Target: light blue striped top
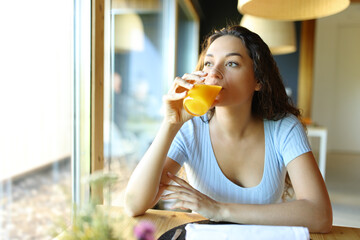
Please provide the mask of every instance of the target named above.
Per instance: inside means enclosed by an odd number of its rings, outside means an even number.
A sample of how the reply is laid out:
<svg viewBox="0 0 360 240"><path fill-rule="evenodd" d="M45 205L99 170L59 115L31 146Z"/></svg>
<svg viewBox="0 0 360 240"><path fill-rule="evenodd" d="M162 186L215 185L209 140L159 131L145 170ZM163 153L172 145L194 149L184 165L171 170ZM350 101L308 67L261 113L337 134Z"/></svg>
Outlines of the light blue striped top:
<svg viewBox="0 0 360 240"><path fill-rule="evenodd" d="M294 115L289 115L278 121L264 120L265 146L265 150L264 173L261 181L257 186L246 188L240 186L234 183L225 176L219 166L215 157L211 143L209 129L209 125L203 122L199 117L195 117L185 123L176 136L172 144L168 153L169 157L185 167L185 169L189 183L195 188L204 194L218 201L232 203L257 204L266 204L279 202L283 193L286 170L286 166L290 161L304 153L311 151L307 136L302 125Z"/></svg>

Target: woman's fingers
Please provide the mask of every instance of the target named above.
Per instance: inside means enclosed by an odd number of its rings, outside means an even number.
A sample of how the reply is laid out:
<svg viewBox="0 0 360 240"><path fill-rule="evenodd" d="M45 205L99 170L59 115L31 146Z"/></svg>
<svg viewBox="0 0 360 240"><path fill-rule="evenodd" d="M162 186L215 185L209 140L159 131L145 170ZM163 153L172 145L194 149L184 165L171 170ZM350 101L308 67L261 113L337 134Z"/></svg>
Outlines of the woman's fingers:
<svg viewBox="0 0 360 240"><path fill-rule="evenodd" d="M174 192L162 195L161 198L164 199L175 199L187 201L194 201L195 196L193 194L183 191L177 191L175 192Z"/></svg>
<svg viewBox="0 0 360 240"><path fill-rule="evenodd" d="M206 77L207 73L201 71L197 71L195 72L188 74L190 73L185 73L182 77L182 79L189 81L192 83L199 83L204 81L205 79L205 75Z"/></svg>
<svg viewBox="0 0 360 240"><path fill-rule="evenodd" d="M176 199L176 203L170 208L174 209L178 208L183 209L189 209L197 212L210 219L217 221L219 220L219 215L220 207L219 203L211 198L200 192L194 188L188 183L184 180L168 172L167 174L169 178L179 185L166 185L166 190L172 192L161 196L162 199Z"/></svg>
<svg viewBox="0 0 360 240"><path fill-rule="evenodd" d="M206 76L206 73L202 72L203 71L199 71L191 74L185 74L183 78L179 77L176 77L173 82L171 87L168 91L168 93L163 96L164 110L165 118L167 122L176 124L179 123L183 123L187 121L193 117L193 116L186 112L186 111L183 107L183 100L186 96L189 90L193 88L195 83L202 81L202 76Z"/></svg>
<svg viewBox="0 0 360 240"><path fill-rule="evenodd" d="M171 180L172 180L178 184L180 185L167 185L165 189L174 193L172 193L162 196L165 197L177 198L186 197L186 199L181 199L183 200L187 200L196 198L198 200L202 200L202 198L198 191L195 189L189 184L184 180L168 172L167 174Z"/></svg>
<svg viewBox="0 0 360 240"><path fill-rule="evenodd" d="M182 99L185 97L187 92L182 92L178 93L174 92L176 93L167 94L163 96L163 100L168 101L174 101Z"/></svg>
<svg viewBox="0 0 360 240"><path fill-rule="evenodd" d="M174 81L175 88L177 87L175 86L180 86L187 89L191 89L193 86L193 84L187 81L185 81L187 80L179 77L176 77Z"/></svg>
<svg viewBox="0 0 360 240"><path fill-rule="evenodd" d="M169 191L175 192L179 192L189 194L187 195L196 194L197 192L197 191L191 187L192 188L183 187L185 186L171 185L167 185L167 187L165 189Z"/></svg>
<svg viewBox="0 0 360 240"><path fill-rule="evenodd" d="M186 201L178 201L170 207L172 208L170 209L178 209L189 210L187 209L195 211L197 210L196 205L195 203Z"/></svg>
<svg viewBox="0 0 360 240"><path fill-rule="evenodd" d="M175 78L171 89L169 90L168 95L170 94L174 94L181 93L185 92L190 89L193 88L195 82L196 83L204 82L207 73L201 71L197 71L190 74L186 73L182 76L184 77L177 77ZM176 95L178 96L174 96L175 100L178 100L181 95ZM171 100L173 99L168 99Z"/></svg>
<svg viewBox="0 0 360 240"><path fill-rule="evenodd" d="M191 189L193 189L193 187L188 183L184 180L176 176L169 172L167 173L168 177L181 186Z"/></svg>
<svg viewBox="0 0 360 240"><path fill-rule="evenodd" d="M197 210L199 206L199 203L202 199L197 195L193 193L185 191L176 191L174 189L169 189L169 187L165 189L167 190L174 191L175 192L160 196L164 200L173 199L177 199L176 203L173 204L171 208L173 209L177 208L186 209Z"/></svg>

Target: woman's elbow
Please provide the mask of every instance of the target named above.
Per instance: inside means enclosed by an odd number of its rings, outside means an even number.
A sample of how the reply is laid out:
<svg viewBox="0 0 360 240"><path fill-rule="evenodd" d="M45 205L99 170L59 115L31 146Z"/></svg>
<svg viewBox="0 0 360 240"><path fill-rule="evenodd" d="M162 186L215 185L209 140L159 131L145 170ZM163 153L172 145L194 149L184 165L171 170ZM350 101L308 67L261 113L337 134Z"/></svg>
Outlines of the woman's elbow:
<svg viewBox="0 0 360 240"><path fill-rule="evenodd" d="M131 217L135 217L141 215L143 215L146 211L148 209L143 209L134 205L133 203L128 203L130 202L125 201L124 209L126 214Z"/></svg>
<svg viewBox="0 0 360 240"><path fill-rule="evenodd" d="M313 223L313 228L311 232L322 233L328 233L331 231L333 222L332 210L330 206L330 209L328 209L324 210L321 214L320 212L317 217L313 219L316 219L316 221L317 222Z"/></svg>
<svg viewBox="0 0 360 240"><path fill-rule="evenodd" d="M325 218L321 225L320 231L318 232L323 233L328 233L332 230L333 220L332 213L328 213L330 214L326 214Z"/></svg>
<svg viewBox="0 0 360 240"><path fill-rule="evenodd" d="M332 220L330 221L325 221L321 223L317 223L315 227L314 225L311 230L310 228L310 232L317 233L322 233L322 234L331 232L332 226Z"/></svg>
<svg viewBox="0 0 360 240"><path fill-rule="evenodd" d="M146 212L144 211L140 211L130 208L129 207L125 205L125 212L128 216L133 217L140 216L138 215L142 215Z"/></svg>
<svg viewBox="0 0 360 240"><path fill-rule="evenodd" d="M142 208L144 207L139 206L139 203L136 201L135 201L133 197L129 196L129 194L125 194L124 205L124 209L126 214L131 217L135 217L141 215L143 215L146 211L147 209Z"/></svg>

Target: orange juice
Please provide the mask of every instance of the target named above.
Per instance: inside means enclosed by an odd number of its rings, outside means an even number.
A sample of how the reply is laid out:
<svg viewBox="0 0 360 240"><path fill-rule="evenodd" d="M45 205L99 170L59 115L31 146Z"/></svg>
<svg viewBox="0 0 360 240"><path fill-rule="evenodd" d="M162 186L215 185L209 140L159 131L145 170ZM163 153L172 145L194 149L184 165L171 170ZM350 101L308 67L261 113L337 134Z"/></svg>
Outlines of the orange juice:
<svg viewBox="0 0 360 240"><path fill-rule="evenodd" d="M190 114L194 116L201 116L205 114L209 109L212 105L216 97L219 93L222 87L214 85L196 84L193 88L189 90L183 102L183 105L186 111Z"/></svg>

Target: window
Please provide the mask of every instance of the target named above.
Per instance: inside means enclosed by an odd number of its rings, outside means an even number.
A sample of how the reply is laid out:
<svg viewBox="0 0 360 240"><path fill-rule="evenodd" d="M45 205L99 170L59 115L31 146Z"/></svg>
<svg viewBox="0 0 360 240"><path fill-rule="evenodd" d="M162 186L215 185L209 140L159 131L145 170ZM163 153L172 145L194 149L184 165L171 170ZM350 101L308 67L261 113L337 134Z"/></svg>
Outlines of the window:
<svg viewBox="0 0 360 240"><path fill-rule="evenodd" d="M162 1L158 0L146 1L126 1L112 0L110 23L107 27L108 35L109 63L107 67L110 77L105 77L104 90L104 144L105 168L109 171L117 173L120 178L112 193L112 205L122 205L123 191L134 168L150 145L159 127L162 117L162 97L167 91L174 77L192 71L196 64L198 49L198 18L189 1ZM184 52L177 52L176 48L187 48Z"/></svg>
<svg viewBox="0 0 360 240"><path fill-rule="evenodd" d="M0 92L1 108L3 112L0 126L1 136L0 145L2 156L0 171L0 239L48 239L53 225L53 221L59 219L70 220L71 204L71 178L72 140L73 60L73 1L69 0L59 1L49 1L37 0L29 1L21 0L16 2L10 1L3 2L0 12L0 19L2 34L0 47L1 57L1 68L0 77L2 85Z"/></svg>

